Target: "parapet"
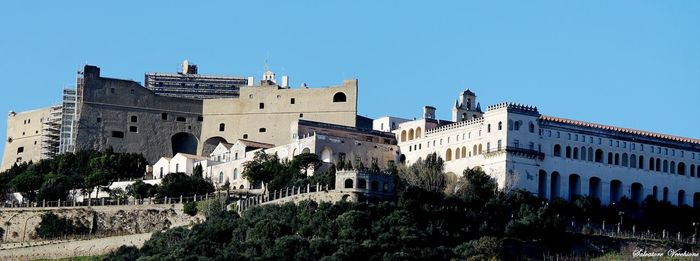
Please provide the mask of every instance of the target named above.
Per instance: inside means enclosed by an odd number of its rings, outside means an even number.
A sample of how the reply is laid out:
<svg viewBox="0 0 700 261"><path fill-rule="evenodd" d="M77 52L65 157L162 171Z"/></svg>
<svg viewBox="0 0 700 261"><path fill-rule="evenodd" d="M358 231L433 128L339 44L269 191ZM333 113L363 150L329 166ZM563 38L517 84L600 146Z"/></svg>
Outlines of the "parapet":
<svg viewBox="0 0 700 261"><path fill-rule="evenodd" d="M508 110L508 112L513 112L525 114L535 115L539 116L539 114L538 110L536 106L532 106L520 104L505 102L496 104L492 105L489 105L487 109L489 111L504 109L504 108Z"/></svg>

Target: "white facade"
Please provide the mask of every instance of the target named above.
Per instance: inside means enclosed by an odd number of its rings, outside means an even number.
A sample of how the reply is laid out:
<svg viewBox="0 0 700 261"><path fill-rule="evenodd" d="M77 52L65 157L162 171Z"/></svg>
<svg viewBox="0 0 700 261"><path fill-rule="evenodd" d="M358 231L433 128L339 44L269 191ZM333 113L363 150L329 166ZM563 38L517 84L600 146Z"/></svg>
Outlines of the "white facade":
<svg viewBox="0 0 700 261"><path fill-rule="evenodd" d="M373 130L388 132L390 132L397 128L398 128L399 124L409 121L410 120L406 119L395 117L386 116L373 120Z"/></svg>
<svg viewBox="0 0 700 261"><path fill-rule="evenodd" d="M445 171L460 176L465 168L480 167L495 178L500 188L511 189L524 189L549 199L559 197L570 200L573 196L595 196L605 204L613 203L624 197L640 202L650 195L660 200L700 207L700 140L620 128L541 115L535 107L505 103L490 106L482 117L446 124L430 119L421 119L403 123L394 131L401 149L401 160L409 164L433 152L445 159Z"/></svg>

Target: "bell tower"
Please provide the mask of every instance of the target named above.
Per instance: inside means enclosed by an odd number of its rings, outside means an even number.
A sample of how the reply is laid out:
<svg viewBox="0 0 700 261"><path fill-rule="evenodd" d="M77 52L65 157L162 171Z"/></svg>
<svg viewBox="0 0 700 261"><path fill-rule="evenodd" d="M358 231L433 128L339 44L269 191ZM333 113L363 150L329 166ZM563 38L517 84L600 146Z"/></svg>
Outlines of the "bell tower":
<svg viewBox="0 0 700 261"><path fill-rule="evenodd" d="M455 104L452 110L452 122L464 121L482 117L482 112L480 106L480 104L476 102L476 94L468 89L461 93L459 97L455 102Z"/></svg>

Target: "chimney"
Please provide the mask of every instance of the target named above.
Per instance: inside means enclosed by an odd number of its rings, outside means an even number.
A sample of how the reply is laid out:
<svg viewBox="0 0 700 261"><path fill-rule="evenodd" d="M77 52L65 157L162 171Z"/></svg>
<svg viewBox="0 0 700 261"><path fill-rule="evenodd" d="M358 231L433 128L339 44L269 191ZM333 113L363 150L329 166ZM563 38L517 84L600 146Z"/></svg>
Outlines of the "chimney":
<svg viewBox="0 0 700 261"><path fill-rule="evenodd" d="M435 114L436 108L431 106L424 106L423 113L423 118L426 119L435 119Z"/></svg>
<svg viewBox="0 0 700 261"><path fill-rule="evenodd" d="M281 87L286 88L290 87L289 86L289 77L285 75L286 76L282 76L282 82Z"/></svg>
<svg viewBox="0 0 700 261"><path fill-rule="evenodd" d="M248 77L247 80L247 86L254 86L254 77L250 76L252 77Z"/></svg>

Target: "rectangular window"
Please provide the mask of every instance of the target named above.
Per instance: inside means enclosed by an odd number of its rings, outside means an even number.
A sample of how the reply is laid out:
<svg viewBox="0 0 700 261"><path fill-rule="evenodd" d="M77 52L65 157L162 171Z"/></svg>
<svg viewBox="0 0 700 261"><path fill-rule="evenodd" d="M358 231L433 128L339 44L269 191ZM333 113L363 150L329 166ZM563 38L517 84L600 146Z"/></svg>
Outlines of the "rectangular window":
<svg viewBox="0 0 700 261"><path fill-rule="evenodd" d="M612 148L613 144L613 140L609 140L609 146L611 146Z"/></svg>
<svg viewBox="0 0 700 261"><path fill-rule="evenodd" d="M110 88L110 93L113 94L115 93L115 88Z"/></svg>
<svg viewBox="0 0 700 261"><path fill-rule="evenodd" d="M489 152L490 152L490 142L487 142L486 151Z"/></svg>
<svg viewBox="0 0 700 261"><path fill-rule="evenodd" d="M163 120L167 120L168 118L168 114L166 113L162 113L161 116L162 121Z"/></svg>
<svg viewBox="0 0 700 261"><path fill-rule="evenodd" d="M534 150L534 144L535 146L534 142L530 142L529 144L529 148L530 150Z"/></svg>
<svg viewBox="0 0 700 261"><path fill-rule="evenodd" d="M514 140L514 146L515 148L519 148L519 140L515 139L517 140Z"/></svg>
<svg viewBox="0 0 700 261"><path fill-rule="evenodd" d="M181 122L186 122L186 118L184 117L178 117L177 116L176 121Z"/></svg>
<svg viewBox="0 0 700 261"><path fill-rule="evenodd" d="M118 131L112 131L112 135L111 136L115 138L124 138L124 132Z"/></svg>
<svg viewBox="0 0 700 261"><path fill-rule="evenodd" d="M291 98L290 100L290 104L295 104L295 98Z"/></svg>
<svg viewBox="0 0 700 261"><path fill-rule="evenodd" d="M569 133L567 134L568 140L571 140L571 136L573 136Z"/></svg>
<svg viewBox="0 0 700 261"><path fill-rule="evenodd" d="M130 126L129 129L130 133L131 132L137 133L138 131L137 126Z"/></svg>
<svg viewBox="0 0 700 261"><path fill-rule="evenodd" d="M501 145L502 141L500 140L498 140L497 143L497 150L501 151L499 150L501 150Z"/></svg>
<svg viewBox="0 0 700 261"><path fill-rule="evenodd" d="M203 116L198 116L197 119L198 122L202 122L203 120Z"/></svg>

